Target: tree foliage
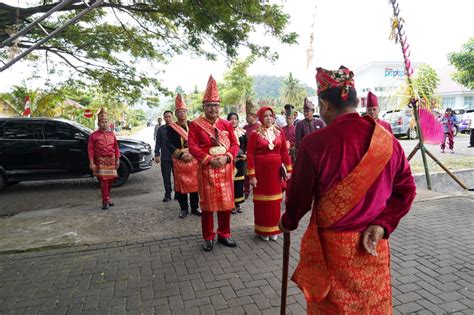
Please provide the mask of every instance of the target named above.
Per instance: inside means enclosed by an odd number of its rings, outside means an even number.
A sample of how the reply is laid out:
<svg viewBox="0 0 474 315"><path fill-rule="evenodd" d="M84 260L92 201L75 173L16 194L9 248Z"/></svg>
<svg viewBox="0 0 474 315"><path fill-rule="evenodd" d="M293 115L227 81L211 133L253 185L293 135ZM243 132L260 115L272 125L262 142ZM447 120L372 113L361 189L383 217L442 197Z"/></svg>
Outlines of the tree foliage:
<svg viewBox="0 0 474 315"><path fill-rule="evenodd" d="M427 64L421 64L418 69L413 81L414 87L417 92L419 96L427 99L431 99L435 96L440 80L436 70Z"/></svg>
<svg viewBox="0 0 474 315"><path fill-rule="evenodd" d="M224 112L228 113L232 111L239 113L245 104L247 99L253 97L253 78L247 74L248 67L253 63L255 59L252 55L246 58L247 59L236 61L224 74L224 80L220 89L221 101L224 107Z"/></svg>
<svg viewBox="0 0 474 315"><path fill-rule="evenodd" d="M474 89L474 38L470 38L468 42L465 44L460 52L454 52L450 53L448 57L449 61L458 71L453 74L453 79L460 84L470 89Z"/></svg>
<svg viewBox="0 0 474 315"><path fill-rule="evenodd" d="M290 72L288 76L284 79L282 83L283 83L280 94L282 103L287 103L295 105L297 108L301 104L303 104L304 99L307 94L305 89L298 79L294 78L292 73Z"/></svg>
<svg viewBox="0 0 474 315"><path fill-rule="evenodd" d="M140 100L143 95L158 92L169 94L168 90L161 85L159 64L167 63L173 56L187 52L213 60L220 53L231 60L237 58L239 47L247 47L254 56L275 59L279 56L269 46L254 42L250 38L250 34L256 30L265 32L278 39L280 43L289 44L296 43L297 34L284 32L289 18L278 5L265 5L256 0L225 0L207 1L197 0L175 1L137 1L105 0L101 7L90 12L79 22L69 27L37 50L28 60L43 64L48 56L49 71L54 72L60 63L72 71L68 75L78 77L85 82L92 82L109 93L113 93L134 102ZM60 0L43 0L30 4L22 1L20 7L0 3L0 42L9 37L8 33L23 27L58 4ZM84 1L76 0L41 23L46 30L52 31L86 7ZM40 28L35 28L15 44L23 50L29 47L45 36ZM6 58L8 51L3 49L0 53L2 60Z"/></svg>

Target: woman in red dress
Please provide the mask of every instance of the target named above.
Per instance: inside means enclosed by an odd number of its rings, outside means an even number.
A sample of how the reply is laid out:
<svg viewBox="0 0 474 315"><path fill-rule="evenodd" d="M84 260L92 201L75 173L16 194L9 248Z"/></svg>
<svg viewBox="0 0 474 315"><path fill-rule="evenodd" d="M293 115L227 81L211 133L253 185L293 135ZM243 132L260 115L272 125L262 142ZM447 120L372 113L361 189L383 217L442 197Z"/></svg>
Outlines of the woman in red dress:
<svg viewBox="0 0 474 315"><path fill-rule="evenodd" d="M255 223L255 232L263 241L276 240L280 231L279 227L280 207L282 199L282 180L281 169L283 164L288 174L291 174L291 162L288 154L288 150L284 133L274 127L275 116L271 107L264 106L257 113L258 118L262 125L254 132L250 135L247 147L247 151L248 169L247 173L250 179L250 183L253 187L254 215Z"/></svg>

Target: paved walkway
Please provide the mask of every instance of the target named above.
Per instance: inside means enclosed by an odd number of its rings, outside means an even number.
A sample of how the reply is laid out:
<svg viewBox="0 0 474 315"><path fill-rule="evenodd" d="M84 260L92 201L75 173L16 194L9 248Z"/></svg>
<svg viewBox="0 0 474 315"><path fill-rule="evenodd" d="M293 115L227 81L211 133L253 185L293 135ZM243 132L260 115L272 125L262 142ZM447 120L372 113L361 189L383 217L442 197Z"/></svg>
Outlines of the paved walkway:
<svg viewBox="0 0 474 315"><path fill-rule="evenodd" d="M265 243L257 239L250 227L241 227L233 232L239 247L231 249L216 245L212 252L204 253L201 249L200 235L139 241L105 243L100 245L82 246L18 254L0 255L0 314L78 314L278 314L280 301L282 241ZM466 197L453 197L417 202L391 238L392 256L393 300L396 314L474 314L474 201ZM290 282L288 293L288 314L304 314L305 302L301 292ZM306 223L292 237L290 265L293 271L298 257L299 242Z"/></svg>

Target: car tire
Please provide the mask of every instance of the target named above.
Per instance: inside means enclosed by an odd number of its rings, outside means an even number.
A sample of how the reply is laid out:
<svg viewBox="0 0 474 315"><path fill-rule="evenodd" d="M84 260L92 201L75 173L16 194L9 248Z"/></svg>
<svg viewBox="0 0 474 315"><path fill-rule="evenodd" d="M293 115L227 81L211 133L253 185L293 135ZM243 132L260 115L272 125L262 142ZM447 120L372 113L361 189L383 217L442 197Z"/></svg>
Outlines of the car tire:
<svg viewBox="0 0 474 315"><path fill-rule="evenodd" d="M126 162L121 159L120 162L119 168L117 169L118 177L113 183L112 186L114 188L122 186L128 179L130 174L130 170Z"/></svg>
<svg viewBox="0 0 474 315"><path fill-rule="evenodd" d="M418 136L416 127L414 128L409 128L407 132L407 137L410 141L411 140L417 139Z"/></svg>

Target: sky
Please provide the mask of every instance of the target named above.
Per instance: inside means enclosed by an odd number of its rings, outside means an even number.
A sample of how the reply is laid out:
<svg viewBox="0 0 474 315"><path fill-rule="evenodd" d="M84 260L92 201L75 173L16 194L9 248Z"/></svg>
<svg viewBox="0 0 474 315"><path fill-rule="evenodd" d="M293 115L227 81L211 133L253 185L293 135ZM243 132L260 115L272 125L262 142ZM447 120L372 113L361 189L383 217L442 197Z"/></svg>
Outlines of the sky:
<svg viewBox="0 0 474 315"><path fill-rule="evenodd" d="M291 46L279 44L272 38L260 32L252 35L252 39L262 43L268 43L281 56L276 63L260 59L250 66L249 72L252 76L260 74L286 76L289 72L308 85L315 87L315 68L319 66L328 69L335 69L342 65L354 70L372 61L402 61L401 46L388 39L390 32L390 19L392 15L392 7L387 0L286 0L282 9L291 16L287 30L299 34L298 44ZM404 26L410 47L412 61L427 63L437 69L448 65L447 57L449 52L459 51L469 38L474 36L472 17L474 6L474 0L398 0L401 16L405 21ZM165 72L161 79L164 86L173 89L179 85L189 92L197 85L198 89L204 89L209 75L212 74L217 80L222 79L227 66L222 57L214 62L192 57L188 54L176 57L167 65L163 66ZM4 91L25 79L32 70L21 63L17 64L0 74L0 91ZM314 55L313 62L308 68L306 53L309 46L311 32L314 32ZM40 74L45 71L39 71L40 78L31 84L40 87L46 78ZM6 4L16 4L18 0L6 0ZM241 54L243 59L247 53L243 48Z"/></svg>

